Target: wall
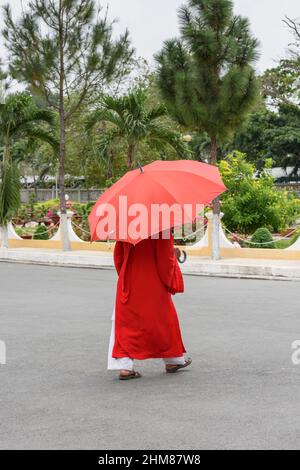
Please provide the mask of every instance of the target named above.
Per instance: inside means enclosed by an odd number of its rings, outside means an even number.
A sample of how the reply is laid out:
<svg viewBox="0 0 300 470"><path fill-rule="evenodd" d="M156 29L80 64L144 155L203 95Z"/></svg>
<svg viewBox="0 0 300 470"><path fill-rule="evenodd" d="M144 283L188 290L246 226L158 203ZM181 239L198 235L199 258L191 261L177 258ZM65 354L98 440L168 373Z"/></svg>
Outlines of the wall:
<svg viewBox="0 0 300 470"><path fill-rule="evenodd" d="M69 196L71 201L76 202L81 202L83 203L92 201L96 201L100 195L104 191L100 189L90 189L92 190L82 189L66 188L66 192ZM44 202L49 200L58 197L55 188L50 189L37 189L37 192L33 189L21 189L21 199L22 203L28 203L30 199L30 194L33 194L37 196L37 202Z"/></svg>

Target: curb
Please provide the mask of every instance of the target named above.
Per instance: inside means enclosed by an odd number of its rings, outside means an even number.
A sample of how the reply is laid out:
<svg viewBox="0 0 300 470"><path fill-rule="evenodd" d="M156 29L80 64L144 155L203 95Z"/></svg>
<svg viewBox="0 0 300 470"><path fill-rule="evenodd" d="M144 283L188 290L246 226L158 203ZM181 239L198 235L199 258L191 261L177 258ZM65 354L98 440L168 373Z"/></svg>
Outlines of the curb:
<svg viewBox="0 0 300 470"><path fill-rule="evenodd" d="M285 264L268 264L266 259L266 264L261 264L261 260L257 264L253 264L254 260L247 264L247 259L239 263L231 259L227 264L224 259L219 261L209 261L206 259L197 259L194 257L181 265L182 273L186 275L210 277L248 279L280 280L291 281L300 281L300 262L295 262L289 265ZM84 252L72 252L68 253L48 251L29 251L11 249L3 250L0 250L0 262L50 266L60 267L102 269L114 270L112 254L97 252L90 253Z"/></svg>
<svg viewBox="0 0 300 470"><path fill-rule="evenodd" d="M197 275L202 276L231 278L248 279L280 280L300 281L300 265L296 268L292 266L279 266L243 264L225 264L225 262L220 263L211 261L210 263L204 262L187 265L182 268L182 273L189 275Z"/></svg>
<svg viewBox="0 0 300 470"><path fill-rule="evenodd" d="M23 264L51 266L61 267L105 269L114 269L112 256L100 254L97 259L97 253L86 255L85 252L79 254L72 252L72 254L65 254L61 252L57 253L45 252L27 252L27 253L8 250L4 253L0 251L0 262ZM99 261L97 263L93 260Z"/></svg>

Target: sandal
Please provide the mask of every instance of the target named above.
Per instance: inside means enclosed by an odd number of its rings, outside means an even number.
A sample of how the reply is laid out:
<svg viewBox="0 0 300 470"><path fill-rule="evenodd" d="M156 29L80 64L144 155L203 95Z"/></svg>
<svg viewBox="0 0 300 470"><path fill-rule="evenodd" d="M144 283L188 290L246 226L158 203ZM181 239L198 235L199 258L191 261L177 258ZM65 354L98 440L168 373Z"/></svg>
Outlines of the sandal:
<svg viewBox="0 0 300 470"><path fill-rule="evenodd" d="M184 364L172 365L166 366L166 373L174 373L178 371L180 369L186 368L188 366L192 363L192 359L188 357Z"/></svg>
<svg viewBox="0 0 300 470"><path fill-rule="evenodd" d="M121 375L119 376L119 380L129 380L139 378L143 376L138 372L134 371L129 374L127 375Z"/></svg>

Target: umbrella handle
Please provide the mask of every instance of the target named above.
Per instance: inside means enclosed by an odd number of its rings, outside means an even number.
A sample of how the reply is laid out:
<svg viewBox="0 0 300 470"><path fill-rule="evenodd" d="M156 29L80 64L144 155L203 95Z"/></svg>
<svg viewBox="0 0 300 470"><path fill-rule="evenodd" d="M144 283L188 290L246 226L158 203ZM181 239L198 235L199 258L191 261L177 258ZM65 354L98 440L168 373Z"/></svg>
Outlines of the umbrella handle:
<svg viewBox="0 0 300 470"><path fill-rule="evenodd" d="M181 253L179 259L178 257L178 262L182 264L186 261L187 257L187 255L186 251L182 250L183 251L179 253Z"/></svg>
<svg viewBox="0 0 300 470"><path fill-rule="evenodd" d="M175 251L175 255L179 263L183 264L186 260L187 259L187 255L186 251L182 250L182 251L178 248L176 247L174 251Z"/></svg>

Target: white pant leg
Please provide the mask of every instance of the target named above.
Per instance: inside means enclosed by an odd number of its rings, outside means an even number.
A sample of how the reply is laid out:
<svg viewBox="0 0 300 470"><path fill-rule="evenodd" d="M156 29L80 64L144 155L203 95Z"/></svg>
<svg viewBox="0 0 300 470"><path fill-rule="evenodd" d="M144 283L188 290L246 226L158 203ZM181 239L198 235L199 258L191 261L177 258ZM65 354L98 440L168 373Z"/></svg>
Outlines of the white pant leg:
<svg viewBox="0 0 300 470"><path fill-rule="evenodd" d="M180 356L182 357L167 358L163 358L163 362L166 364L175 365L184 365L186 361L184 356Z"/></svg>
<svg viewBox="0 0 300 470"><path fill-rule="evenodd" d="M109 344L108 357L108 362L107 369L110 370L128 370L132 371L133 369L133 361L132 359L127 357L121 358L114 358L112 357L112 353L114 345L115 337L115 311L113 312L112 321L112 325Z"/></svg>

